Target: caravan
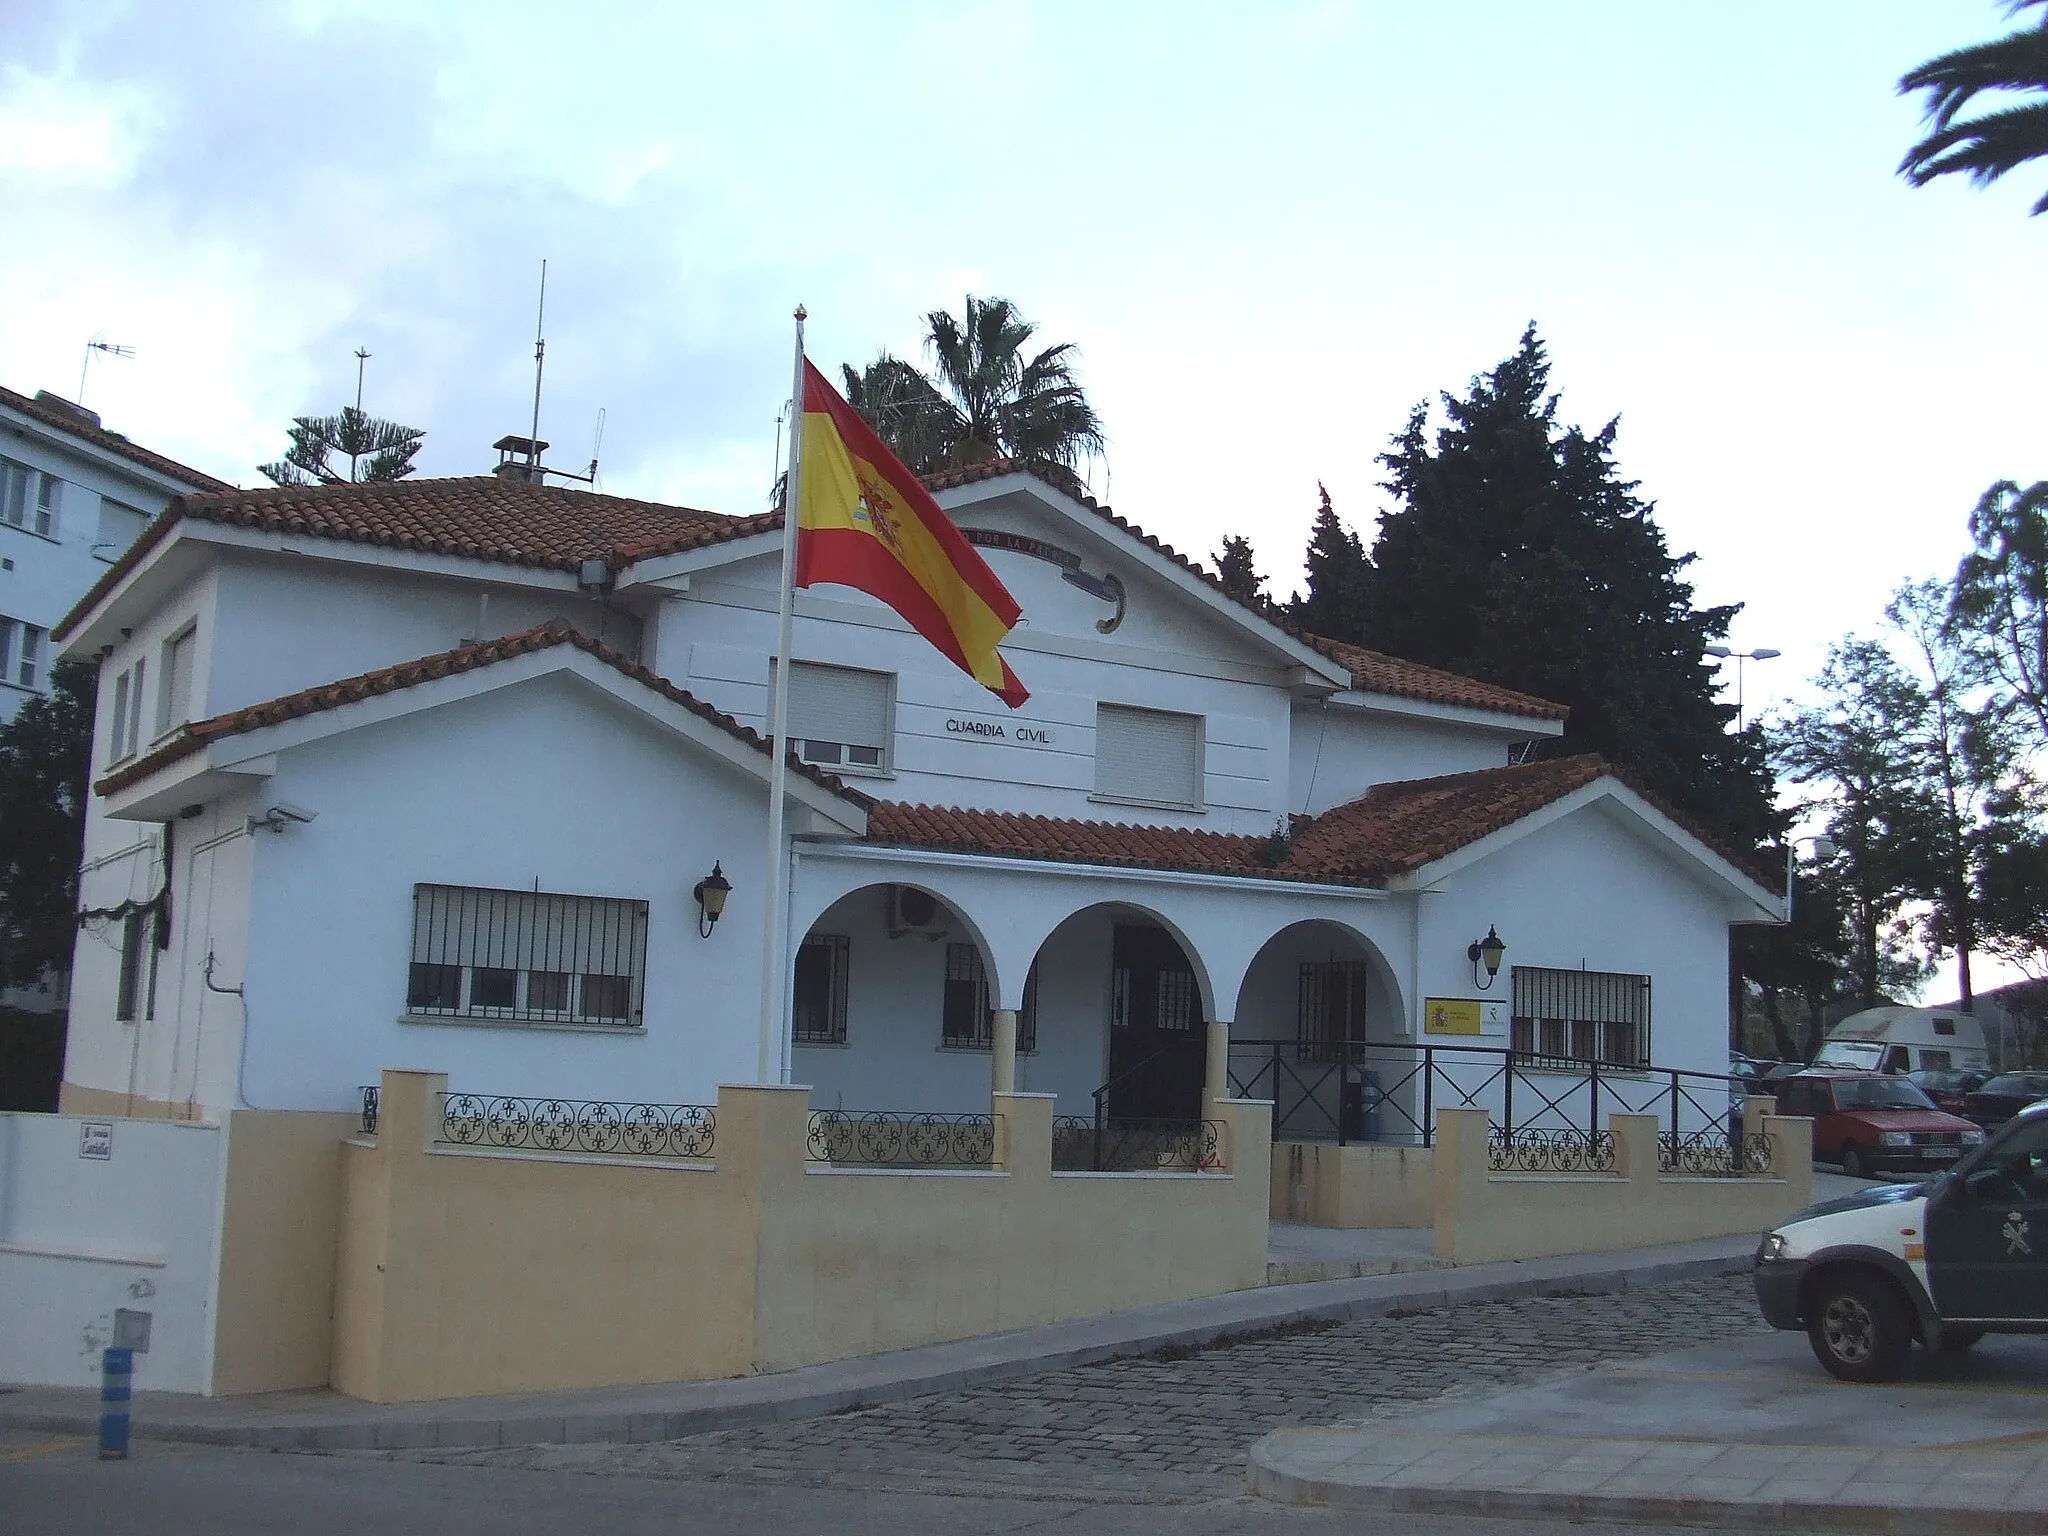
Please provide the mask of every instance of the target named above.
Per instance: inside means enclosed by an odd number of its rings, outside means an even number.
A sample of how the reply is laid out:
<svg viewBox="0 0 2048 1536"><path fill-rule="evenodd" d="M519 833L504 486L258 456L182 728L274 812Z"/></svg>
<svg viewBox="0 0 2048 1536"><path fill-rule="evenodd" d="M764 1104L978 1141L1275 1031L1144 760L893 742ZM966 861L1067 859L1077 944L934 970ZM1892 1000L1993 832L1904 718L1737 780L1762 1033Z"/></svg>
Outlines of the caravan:
<svg viewBox="0 0 2048 1536"><path fill-rule="evenodd" d="M1990 1069L1991 1064L1982 1028L1975 1018L1951 1009L1933 1009L1892 1005L1865 1010L1847 1018L1831 1030L1813 1065L1900 1073L1927 1070Z"/></svg>

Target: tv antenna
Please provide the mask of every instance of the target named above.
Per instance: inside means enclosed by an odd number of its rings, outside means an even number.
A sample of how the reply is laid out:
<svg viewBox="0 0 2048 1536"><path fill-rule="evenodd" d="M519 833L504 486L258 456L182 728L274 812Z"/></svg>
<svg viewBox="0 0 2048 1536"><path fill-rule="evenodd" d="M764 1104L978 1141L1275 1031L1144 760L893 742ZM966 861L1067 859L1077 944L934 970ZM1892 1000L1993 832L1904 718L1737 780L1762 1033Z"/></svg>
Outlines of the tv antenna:
<svg viewBox="0 0 2048 1536"><path fill-rule="evenodd" d="M106 333L102 332L86 343L82 362L80 383L75 402L82 408L84 404L86 379L92 354L96 351L115 357L131 359L137 356L136 349L126 345L110 343L105 340Z"/></svg>
<svg viewBox="0 0 2048 1536"><path fill-rule="evenodd" d="M536 371L532 425L529 441L528 464L530 479L538 478L538 438L545 346L543 334L547 261L544 257L541 263L536 325L535 360Z"/></svg>

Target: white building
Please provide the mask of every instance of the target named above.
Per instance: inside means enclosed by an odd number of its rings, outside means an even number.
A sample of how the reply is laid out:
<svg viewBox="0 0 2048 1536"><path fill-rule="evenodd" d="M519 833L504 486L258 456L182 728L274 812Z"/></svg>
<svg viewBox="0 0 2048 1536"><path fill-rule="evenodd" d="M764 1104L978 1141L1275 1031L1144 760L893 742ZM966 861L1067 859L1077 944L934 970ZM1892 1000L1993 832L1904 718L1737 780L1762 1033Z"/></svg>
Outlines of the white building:
<svg viewBox="0 0 2048 1536"><path fill-rule="evenodd" d="M1400 1137L1429 1118L1431 1099L1401 1067L1423 1047L1468 1045L1601 1065L1617 1081L1646 1067L1725 1070L1728 927L1781 916L1773 890L1593 759L1519 760L1562 729L1559 707L1440 671L1308 638L1227 597L1201 569L1107 510L1002 462L940 478L934 488L1025 611L1004 650L1033 697L1011 714L876 602L840 588L798 594L791 686L790 946L774 1069L824 1109L985 1111L991 1087L1056 1094L1061 1115L1187 1119L1235 1091L1278 1099L1282 1134ZM445 1071L455 1092L708 1104L721 1082L755 1081L766 879L766 751L779 518L733 518L526 483L516 476L183 496L57 627L67 654L99 660L100 699L64 1099L67 1112L203 1118L228 1108L345 1110L386 1066ZM1303 1074L1366 1041L1385 1102L1340 1104ZM733 886L722 920L709 925L692 893L717 869ZM1505 975L1490 980L1471 953L1490 932L1506 943Z"/></svg>
<svg viewBox="0 0 2048 1536"><path fill-rule="evenodd" d="M50 631L173 498L188 493L229 491L225 483L156 454L103 427L97 414L44 391L31 398L0 387L0 722L11 718L28 696L49 691Z"/></svg>

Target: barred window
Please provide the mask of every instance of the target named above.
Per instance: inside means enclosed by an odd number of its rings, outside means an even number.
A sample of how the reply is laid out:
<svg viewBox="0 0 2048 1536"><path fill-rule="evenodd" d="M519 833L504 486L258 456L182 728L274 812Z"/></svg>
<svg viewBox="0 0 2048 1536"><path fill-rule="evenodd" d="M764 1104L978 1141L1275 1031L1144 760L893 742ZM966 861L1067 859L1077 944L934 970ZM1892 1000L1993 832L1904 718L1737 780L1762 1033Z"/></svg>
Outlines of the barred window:
<svg viewBox="0 0 2048 1536"><path fill-rule="evenodd" d="M642 1023L648 904L637 900L422 884L415 885L413 938L406 1004L408 1014L634 1027Z"/></svg>
<svg viewBox="0 0 2048 1536"><path fill-rule="evenodd" d="M1651 977L1644 975L1517 966L1512 969L1513 1005L1510 1048L1519 1055L1575 1064L1592 1063L1630 1068L1646 1067L1651 1055Z"/></svg>
<svg viewBox="0 0 2048 1536"><path fill-rule="evenodd" d="M985 970L978 946L967 942L947 945L945 987L942 1020L942 1043L943 1047L988 1050L993 1048L993 1022ZM1035 960L1026 978L1022 1008L1018 1011L1016 1048L1019 1054L1031 1053L1036 1048L1037 967Z"/></svg>
<svg viewBox="0 0 2048 1536"><path fill-rule="evenodd" d="M1344 1046L1365 1040L1369 969L1364 961L1310 961L1300 966L1298 998L1298 1054L1301 1060L1326 1062L1341 1059Z"/></svg>
<svg viewBox="0 0 2048 1536"><path fill-rule="evenodd" d="M850 942L846 934L817 934L808 936L798 948L792 992L792 1033L795 1043L842 1045L847 1042L847 1009Z"/></svg>

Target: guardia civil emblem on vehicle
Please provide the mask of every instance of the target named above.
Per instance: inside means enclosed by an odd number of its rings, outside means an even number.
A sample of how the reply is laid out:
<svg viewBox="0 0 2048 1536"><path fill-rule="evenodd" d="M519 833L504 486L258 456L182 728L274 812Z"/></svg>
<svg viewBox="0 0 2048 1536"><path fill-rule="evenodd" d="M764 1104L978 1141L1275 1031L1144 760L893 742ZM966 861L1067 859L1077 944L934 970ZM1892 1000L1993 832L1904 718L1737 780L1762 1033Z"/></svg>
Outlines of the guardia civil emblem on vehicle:
<svg viewBox="0 0 2048 1536"><path fill-rule="evenodd" d="M2029 1239L2029 1223L2020 1212L2012 1212L2006 1216L2002 1234L2006 1242L2009 1256L2031 1255Z"/></svg>

